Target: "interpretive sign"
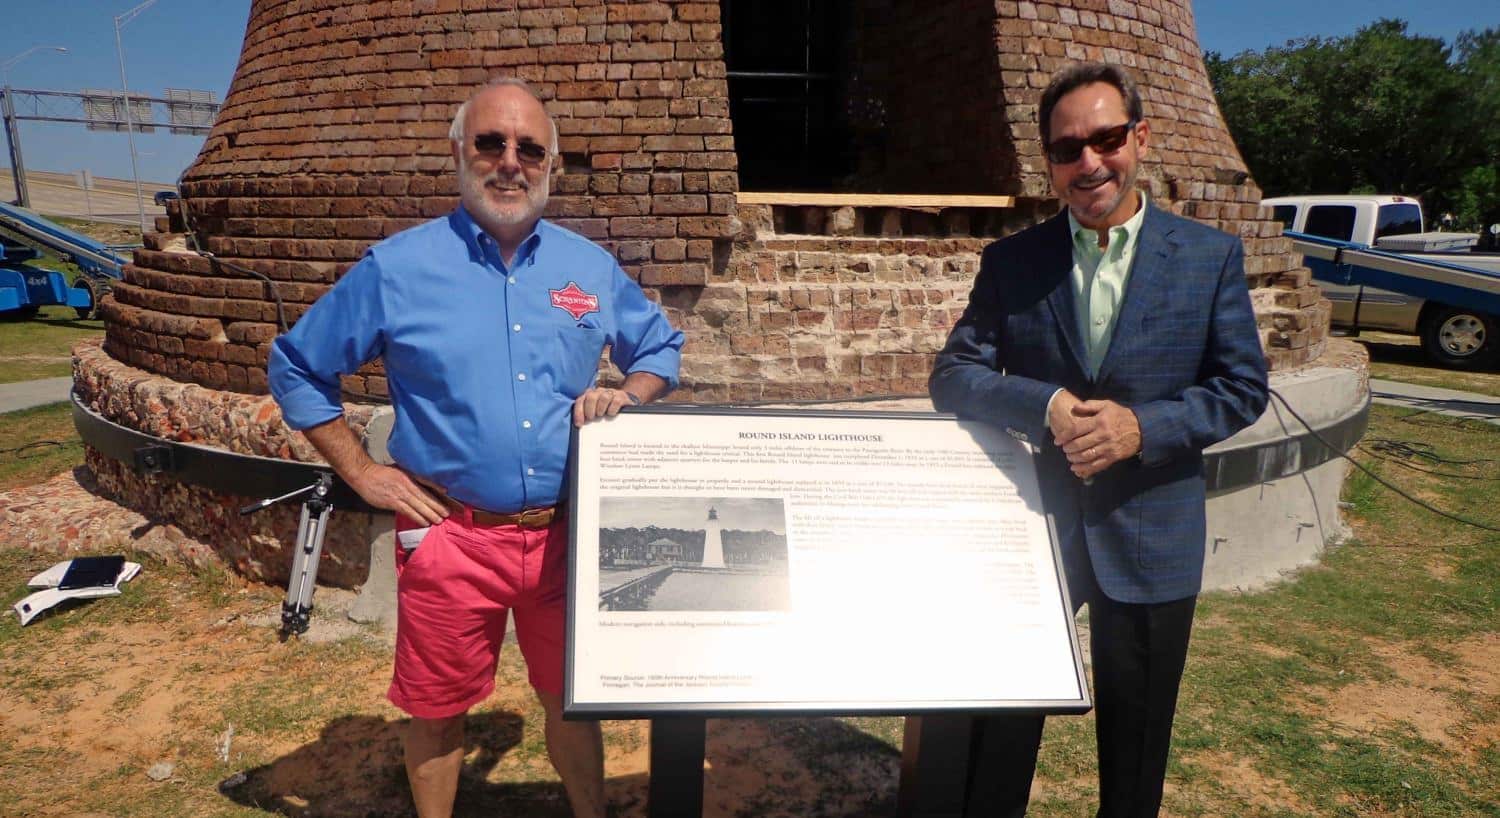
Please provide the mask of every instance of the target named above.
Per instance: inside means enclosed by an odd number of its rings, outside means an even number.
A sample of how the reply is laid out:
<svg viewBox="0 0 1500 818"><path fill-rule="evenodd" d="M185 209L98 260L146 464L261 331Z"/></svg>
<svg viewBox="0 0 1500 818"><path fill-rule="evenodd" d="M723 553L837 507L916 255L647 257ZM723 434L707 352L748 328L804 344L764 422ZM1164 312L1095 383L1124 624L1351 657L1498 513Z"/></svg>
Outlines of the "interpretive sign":
<svg viewBox="0 0 1500 818"><path fill-rule="evenodd" d="M565 703L568 713L603 717L764 712L834 714L966 711L1014 708L1076 713L1090 708L1073 618L1029 448L995 429L937 414L768 410L728 410L665 406L633 409L575 431L572 456L570 599Z"/></svg>

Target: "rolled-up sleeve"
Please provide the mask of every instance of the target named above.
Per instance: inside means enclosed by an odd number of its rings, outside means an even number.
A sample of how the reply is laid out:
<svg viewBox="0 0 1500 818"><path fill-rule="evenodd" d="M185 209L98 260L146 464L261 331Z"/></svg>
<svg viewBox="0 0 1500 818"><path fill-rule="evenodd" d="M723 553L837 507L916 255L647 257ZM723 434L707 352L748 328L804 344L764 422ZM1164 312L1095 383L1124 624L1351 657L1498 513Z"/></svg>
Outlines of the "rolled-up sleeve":
<svg viewBox="0 0 1500 818"><path fill-rule="evenodd" d="M300 431L333 420L342 414L340 378L382 353L384 317L379 266L374 256L367 254L304 314L290 331L274 340L269 357L268 376L270 390L281 409L287 425Z"/></svg>
<svg viewBox="0 0 1500 818"><path fill-rule="evenodd" d="M615 333L610 339L612 362L625 374L644 372L659 376L668 382L669 390L678 387L682 348L685 338L684 334L670 325L661 307L647 298L641 288L616 265L612 275L612 300L615 307Z"/></svg>

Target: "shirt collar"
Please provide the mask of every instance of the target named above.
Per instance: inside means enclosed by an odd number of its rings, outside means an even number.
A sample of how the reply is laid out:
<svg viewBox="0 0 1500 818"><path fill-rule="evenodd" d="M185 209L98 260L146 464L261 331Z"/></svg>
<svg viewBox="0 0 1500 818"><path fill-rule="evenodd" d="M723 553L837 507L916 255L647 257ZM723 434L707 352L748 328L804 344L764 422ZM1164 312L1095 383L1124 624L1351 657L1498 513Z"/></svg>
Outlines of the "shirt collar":
<svg viewBox="0 0 1500 818"><path fill-rule="evenodd" d="M1120 248L1116 255L1137 238L1149 203L1149 198L1144 191L1138 191L1140 205L1134 215L1123 224L1110 228L1110 243L1109 248L1112 252L1116 247ZM1070 208L1067 209L1069 226L1075 249L1087 253L1091 256L1098 256L1102 254L1098 244L1098 233L1093 229L1085 227L1078 222Z"/></svg>
<svg viewBox="0 0 1500 818"><path fill-rule="evenodd" d="M459 205L452 216L452 222L456 231L465 242L472 254L482 258L487 257L492 254L499 259L498 246L494 239L479 226L463 205ZM517 266L533 256L542 238L546 221L540 218L531 232L521 243L515 255L513 266Z"/></svg>

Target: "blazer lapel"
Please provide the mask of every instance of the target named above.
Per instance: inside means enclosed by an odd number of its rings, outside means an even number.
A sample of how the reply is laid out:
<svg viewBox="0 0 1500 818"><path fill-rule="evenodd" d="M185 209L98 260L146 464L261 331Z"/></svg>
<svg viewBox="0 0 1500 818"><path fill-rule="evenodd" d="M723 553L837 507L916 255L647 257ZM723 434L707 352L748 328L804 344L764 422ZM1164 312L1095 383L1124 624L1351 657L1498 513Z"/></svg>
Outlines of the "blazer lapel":
<svg viewBox="0 0 1500 818"><path fill-rule="evenodd" d="M1106 355L1100 366L1095 382L1102 383L1120 358L1129 354L1132 341L1139 336L1139 331L1145 317L1150 313L1155 296L1170 284L1166 279L1170 260L1176 247L1170 230L1166 229L1155 207L1150 207L1143 221L1124 296Z"/></svg>
<svg viewBox="0 0 1500 818"><path fill-rule="evenodd" d="M1072 245L1073 239L1069 232L1069 224L1066 208L1052 220L1057 235L1043 242L1047 255L1042 261L1042 269L1046 275L1054 276L1058 283L1047 296L1047 300L1063 336L1067 350L1080 373L1087 374L1085 347L1078 328L1076 297L1073 291L1071 271L1073 266Z"/></svg>

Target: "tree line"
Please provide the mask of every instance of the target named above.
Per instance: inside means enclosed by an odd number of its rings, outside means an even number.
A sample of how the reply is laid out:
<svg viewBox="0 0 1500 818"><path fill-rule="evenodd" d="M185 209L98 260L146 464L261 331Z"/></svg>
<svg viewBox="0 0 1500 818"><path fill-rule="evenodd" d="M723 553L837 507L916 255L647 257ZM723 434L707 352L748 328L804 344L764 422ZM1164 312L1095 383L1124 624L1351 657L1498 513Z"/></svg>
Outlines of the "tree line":
<svg viewBox="0 0 1500 818"><path fill-rule="evenodd" d="M1226 124L1252 174L1266 196L1306 194L1383 193L1419 196L1433 228L1444 213L1454 216L1454 228L1478 232L1500 221L1500 28L1465 31L1450 46L1444 39L1410 34L1403 20L1381 19L1346 37L1298 39L1260 52L1248 51L1229 57L1209 51L1204 60Z"/></svg>

